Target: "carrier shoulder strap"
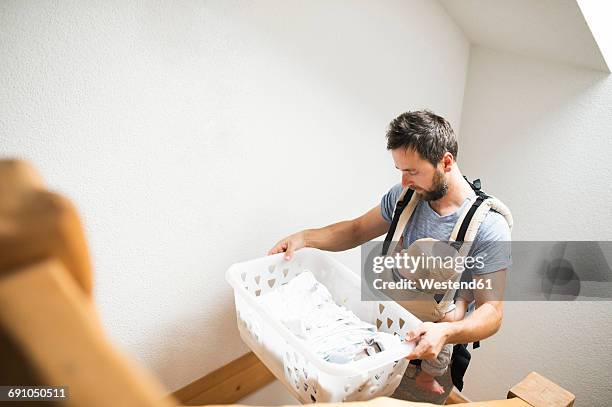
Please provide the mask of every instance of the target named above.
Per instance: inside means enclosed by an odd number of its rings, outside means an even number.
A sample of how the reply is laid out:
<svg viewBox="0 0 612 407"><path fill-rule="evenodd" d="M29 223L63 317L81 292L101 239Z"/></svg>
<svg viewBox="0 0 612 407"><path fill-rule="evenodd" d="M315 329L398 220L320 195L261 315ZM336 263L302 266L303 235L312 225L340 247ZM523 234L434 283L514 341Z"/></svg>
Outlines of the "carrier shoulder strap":
<svg viewBox="0 0 612 407"><path fill-rule="evenodd" d="M464 178L472 188L476 195L476 199L470 207L465 210L459 219L451 235L451 241L461 256L467 256L472 243L480 226L489 210L493 210L501 214L505 219L511 231L513 224L513 219L510 211L506 205L498 199L488 195L481 190L481 182L477 178L472 184L464 175ZM480 347L480 341L473 342L473 349ZM455 301L458 294L458 290L455 294ZM462 344L465 348L468 344Z"/></svg>
<svg viewBox="0 0 612 407"><path fill-rule="evenodd" d="M413 190L407 187L401 193L395 206L392 221L384 241L382 253L383 256L393 252L402 235L403 232L420 198L418 194Z"/></svg>
<svg viewBox="0 0 612 407"><path fill-rule="evenodd" d="M472 183L464 177L476 195L476 198L472 205L465 210L460 217L451 234L450 240L461 255L466 256L469 250L479 228L489 211L493 210L501 214L505 219L511 231L513 226L513 221L511 213L505 204L498 199L488 195L481 190L481 184L479 178Z"/></svg>

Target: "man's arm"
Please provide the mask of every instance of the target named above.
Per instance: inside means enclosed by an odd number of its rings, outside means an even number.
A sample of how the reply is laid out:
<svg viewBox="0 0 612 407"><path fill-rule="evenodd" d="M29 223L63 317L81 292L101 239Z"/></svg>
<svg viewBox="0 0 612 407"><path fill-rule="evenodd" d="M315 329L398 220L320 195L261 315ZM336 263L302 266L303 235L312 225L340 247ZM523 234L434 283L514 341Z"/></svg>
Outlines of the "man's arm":
<svg viewBox="0 0 612 407"><path fill-rule="evenodd" d="M389 223L382 217L380 205L378 205L361 216L352 220L344 221L327 226L322 228L305 230L286 237L275 244L273 248L269 250L268 255L282 252L286 252L286 258L290 259L294 251L306 247L311 247L329 251L341 251L350 249L382 235L388 230Z"/></svg>
<svg viewBox="0 0 612 407"><path fill-rule="evenodd" d="M469 317L450 325L448 334L447 343L466 343L481 340L493 335L500 329L503 316L503 295L507 270L503 269L493 273L486 274L482 276L474 276L473 281L485 283L487 280L491 281L491 289L474 289L475 309Z"/></svg>
<svg viewBox="0 0 612 407"><path fill-rule="evenodd" d="M406 357L410 359L435 359L444 345L448 343L467 343L482 340L496 333L501 326L503 315L503 292L505 285L506 268L499 271L481 276L475 276L473 280L477 282L486 279L491 279L492 290L474 290L474 296L477 308L464 320L453 322L441 322L437 323L425 322L418 328L408 332L406 339L418 341L416 346L412 353Z"/></svg>

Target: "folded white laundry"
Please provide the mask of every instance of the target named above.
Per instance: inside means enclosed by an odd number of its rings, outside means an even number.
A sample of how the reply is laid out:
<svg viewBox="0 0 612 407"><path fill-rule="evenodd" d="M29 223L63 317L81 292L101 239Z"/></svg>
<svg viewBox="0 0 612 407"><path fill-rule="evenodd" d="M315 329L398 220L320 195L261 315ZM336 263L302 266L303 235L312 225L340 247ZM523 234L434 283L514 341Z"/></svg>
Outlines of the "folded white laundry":
<svg viewBox="0 0 612 407"><path fill-rule="evenodd" d="M401 342L399 337L383 332L378 332L374 325L361 321L354 313L345 307L336 304L327 288L316 280L313 274L309 271L305 271L277 289L257 298L272 316L280 321L294 334L305 341L319 355L326 360L333 363L346 363L366 357L397 345Z"/></svg>

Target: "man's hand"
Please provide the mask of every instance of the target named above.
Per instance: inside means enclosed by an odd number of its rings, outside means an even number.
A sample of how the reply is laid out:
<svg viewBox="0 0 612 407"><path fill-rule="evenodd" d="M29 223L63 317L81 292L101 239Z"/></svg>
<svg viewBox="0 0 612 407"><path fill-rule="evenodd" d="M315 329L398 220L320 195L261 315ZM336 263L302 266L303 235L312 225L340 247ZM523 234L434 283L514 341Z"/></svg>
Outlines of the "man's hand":
<svg viewBox="0 0 612 407"><path fill-rule="evenodd" d="M285 252L285 259L290 260L294 252L306 246L305 237L305 230L300 232L296 233L282 239L278 242L268 251L267 255L270 255L278 253Z"/></svg>
<svg viewBox="0 0 612 407"><path fill-rule="evenodd" d="M406 341L415 341L416 345L412 353L407 356L406 359L411 360L420 359L431 360L436 358L446 343L448 336L448 329L449 323L443 322L438 323L430 322L424 322L419 327L408 332L406 337Z"/></svg>

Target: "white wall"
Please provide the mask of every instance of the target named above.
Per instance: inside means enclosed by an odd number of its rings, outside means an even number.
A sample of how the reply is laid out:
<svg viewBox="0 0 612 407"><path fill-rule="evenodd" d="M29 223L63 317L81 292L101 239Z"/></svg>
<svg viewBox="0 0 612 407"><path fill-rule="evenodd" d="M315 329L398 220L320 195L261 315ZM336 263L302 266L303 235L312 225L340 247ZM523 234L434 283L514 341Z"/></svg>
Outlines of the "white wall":
<svg viewBox="0 0 612 407"><path fill-rule="evenodd" d="M383 192L400 179L383 144L386 125L399 112L426 107L448 118L458 129L470 45L436 1L229 1L166 2L66 2L0 1L0 155L21 156L35 163L51 185L74 199L83 216L95 266L95 298L106 328L114 342L141 361L173 391L248 351L237 336L232 294L223 277L230 263L263 255L275 240L290 232L353 217L377 204ZM355 267L359 265L357 252L341 258Z"/></svg>
<svg viewBox="0 0 612 407"><path fill-rule="evenodd" d="M515 222L512 240L612 240L612 190L609 186L612 175L612 114L612 77L605 73L570 67L472 46L462 119L459 164L465 174L473 178L481 177L485 190L500 197L512 210ZM609 340L612 333L609 302L506 302L503 327L497 335L483 342L483 346L474 353L466 383L465 395L475 400L498 398L530 371L535 370L576 394L576 406L604 406L609 404L612 375L612 346Z"/></svg>

